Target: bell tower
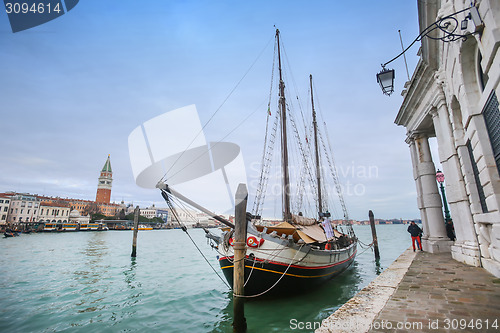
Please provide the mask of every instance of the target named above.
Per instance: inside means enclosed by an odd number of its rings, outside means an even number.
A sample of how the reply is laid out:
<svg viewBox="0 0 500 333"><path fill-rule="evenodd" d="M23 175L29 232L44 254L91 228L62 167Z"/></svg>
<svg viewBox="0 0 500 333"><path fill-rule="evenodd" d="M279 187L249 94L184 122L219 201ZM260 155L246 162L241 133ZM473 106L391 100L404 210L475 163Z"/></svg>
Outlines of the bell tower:
<svg viewBox="0 0 500 333"><path fill-rule="evenodd" d="M110 161L110 154L108 157L100 173L100 176L98 180L98 184L96 196L96 203L110 203L111 190L112 184L112 171Z"/></svg>

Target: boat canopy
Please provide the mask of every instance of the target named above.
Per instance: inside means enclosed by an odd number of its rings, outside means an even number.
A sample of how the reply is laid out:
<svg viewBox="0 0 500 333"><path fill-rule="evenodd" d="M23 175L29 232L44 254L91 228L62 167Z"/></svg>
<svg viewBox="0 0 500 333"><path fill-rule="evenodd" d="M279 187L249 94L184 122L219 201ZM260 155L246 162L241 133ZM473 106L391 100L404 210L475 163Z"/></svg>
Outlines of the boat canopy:
<svg viewBox="0 0 500 333"><path fill-rule="evenodd" d="M280 234L292 235L295 241L302 239L305 243L309 244L314 243L326 243L327 239L324 231L322 227L318 224L311 225L305 226L293 225L287 222L282 222L274 226L268 227L257 225L255 226L259 232L262 232L266 227L267 229L266 233L271 233L275 231ZM343 234L334 229L335 238L340 238Z"/></svg>
<svg viewBox="0 0 500 333"><path fill-rule="evenodd" d="M292 221L295 225L296 224L303 226L308 226L315 225L317 224L317 220L313 218L310 218L298 215L292 214Z"/></svg>

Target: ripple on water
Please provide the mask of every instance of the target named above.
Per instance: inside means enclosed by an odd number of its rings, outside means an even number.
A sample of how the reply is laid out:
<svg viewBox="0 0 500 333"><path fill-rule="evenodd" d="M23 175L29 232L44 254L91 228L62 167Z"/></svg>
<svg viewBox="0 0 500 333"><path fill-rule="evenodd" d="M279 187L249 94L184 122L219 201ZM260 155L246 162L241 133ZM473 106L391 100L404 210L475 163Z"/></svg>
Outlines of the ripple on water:
<svg viewBox="0 0 500 333"><path fill-rule="evenodd" d="M0 239L3 251L0 257L0 288L0 329L7 332L133 332L141 331L162 332L231 332L232 302L226 286L222 283L181 230L139 232L138 241L138 258L130 259L132 232L89 232L53 234L35 234L7 239ZM337 279L310 294L282 299L253 300L246 303L245 311L250 333L261 332L263 327L269 332L289 332L289 321L292 317L302 321L320 321L341 305L358 290L372 280L381 269L375 267L371 250L359 255L351 268ZM404 226L382 226L378 228L379 239L385 242L381 246L382 266L387 267L409 244ZM216 252L208 247L202 230L190 230L191 235L219 273ZM355 228L359 238L366 243L370 243L370 228L365 226Z"/></svg>

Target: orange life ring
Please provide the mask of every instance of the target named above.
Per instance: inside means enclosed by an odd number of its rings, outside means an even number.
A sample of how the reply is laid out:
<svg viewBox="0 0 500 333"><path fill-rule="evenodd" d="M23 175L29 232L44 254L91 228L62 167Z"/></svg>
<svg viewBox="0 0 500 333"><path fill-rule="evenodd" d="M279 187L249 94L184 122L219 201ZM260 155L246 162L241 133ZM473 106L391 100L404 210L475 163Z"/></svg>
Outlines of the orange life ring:
<svg viewBox="0 0 500 333"><path fill-rule="evenodd" d="M256 237L252 236L251 236L247 238L247 244L249 247L253 247L256 248L262 245L264 241L264 239L260 239L259 242Z"/></svg>

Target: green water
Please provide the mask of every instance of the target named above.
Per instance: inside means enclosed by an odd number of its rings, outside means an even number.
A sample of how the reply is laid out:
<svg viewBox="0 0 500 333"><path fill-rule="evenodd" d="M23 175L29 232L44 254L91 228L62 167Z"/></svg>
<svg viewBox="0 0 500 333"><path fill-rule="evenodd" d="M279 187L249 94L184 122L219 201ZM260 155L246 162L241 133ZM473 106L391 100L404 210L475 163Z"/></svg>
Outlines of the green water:
<svg viewBox="0 0 500 333"><path fill-rule="evenodd" d="M139 231L137 259L131 259L132 231L85 232L52 234L44 233L0 239L0 332L232 332L232 302L228 289L207 264L182 230ZM311 332L311 329L298 330L299 324L320 322L372 280L410 245L410 238L404 225L377 225L381 256L380 267L375 264L372 250L357 249L359 254L350 269L334 280L306 294L278 299L253 300L246 303L245 310L249 332ZM220 274L215 252L206 243L203 230L194 229L188 231ZM355 226L356 235L364 243L371 243L370 226Z"/></svg>

